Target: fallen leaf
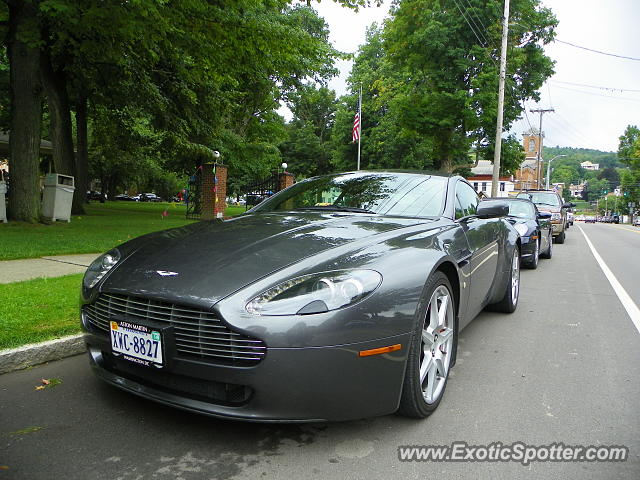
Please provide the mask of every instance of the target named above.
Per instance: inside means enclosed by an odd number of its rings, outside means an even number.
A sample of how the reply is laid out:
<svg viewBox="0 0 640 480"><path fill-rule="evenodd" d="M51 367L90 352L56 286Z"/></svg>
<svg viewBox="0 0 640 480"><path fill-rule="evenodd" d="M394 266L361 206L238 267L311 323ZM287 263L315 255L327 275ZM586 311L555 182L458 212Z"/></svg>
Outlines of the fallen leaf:
<svg viewBox="0 0 640 480"><path fill-rule="evenodd" d="M38 390L42 390L46 388L53 387L62 383L62 379L56 378L46 379L42 378L41 381L42 385L36 386L35 389Z"/></svg>
<svg viewBox="0 0 640 480"><path fill-rule="evenodd" d="M0 465L0 470L8 470L9 468L9 466L4 465Z"/></svg>

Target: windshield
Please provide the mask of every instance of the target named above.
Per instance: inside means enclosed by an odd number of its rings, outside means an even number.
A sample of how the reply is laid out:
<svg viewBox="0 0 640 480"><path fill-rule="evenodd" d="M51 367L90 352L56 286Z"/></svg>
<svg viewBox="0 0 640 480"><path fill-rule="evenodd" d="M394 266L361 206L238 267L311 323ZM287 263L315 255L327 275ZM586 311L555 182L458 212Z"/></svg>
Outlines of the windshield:
<svg viewBox="0 0 640 480"><path fill-rule="evenodd" d="M533 218L535 217L533 205L527 202L519 201L508 201L509 207L509 215L512 216L522 218Z"/></svg>
<svg viewBox="0 0 640 480"><path fill-rule="evenodd" d="M554 193L550 192L528 192L524 193L517 194L517 198L525 198L530 200L534 203L555 206L560 206L560 203L558 199L558 195Z"/></svg>
<svg viewBox="0 0 640 480"><path fill-rule="evenodd" d="M354 173L348 174L315 178L297 183L288 189L275 195L254 208L253 212L263 212L305 210L334 211L371 213L394 216L428 217L441 215L448 178L423 175L384 173Z"/></svg>

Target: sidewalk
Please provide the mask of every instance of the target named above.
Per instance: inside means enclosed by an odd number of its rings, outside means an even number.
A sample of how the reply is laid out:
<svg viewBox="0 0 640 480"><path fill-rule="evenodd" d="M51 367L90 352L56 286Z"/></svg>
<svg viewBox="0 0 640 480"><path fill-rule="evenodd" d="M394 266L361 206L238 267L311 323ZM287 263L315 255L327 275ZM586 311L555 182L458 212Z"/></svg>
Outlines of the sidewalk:
<svg viewBox="0 0 640 480"><path fill-rule="evenodd" d="M45 277L57 277L77 273L83 273L90 264L100 254L79 254L73 255L52 256L35 259L0 261L0 284L10 283ZM9 350L0 350L0 374L63 358L84 352L85 348L82 335L78 334L36 344L31 344Z"/></svg>
<svg viewBox="0 0 640 480"><path fill-rule="evenodd" d="M45 277L57 277L77 273L83 273L93 260L99 256L99 254L78 254L74 255L69 255L51 256L34 259L28 259L4 261L0 261L0 284L16 282Z"/></svg>

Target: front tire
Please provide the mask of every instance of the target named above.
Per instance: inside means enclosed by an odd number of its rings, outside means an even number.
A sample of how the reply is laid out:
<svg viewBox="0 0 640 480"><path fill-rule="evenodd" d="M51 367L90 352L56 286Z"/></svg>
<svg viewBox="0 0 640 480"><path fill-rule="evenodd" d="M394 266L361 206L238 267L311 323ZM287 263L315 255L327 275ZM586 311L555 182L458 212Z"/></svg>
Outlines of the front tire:
<svg viewBox="0 0 640 480"><path fill-rule="evenodd" d="M503 298L498 302L490 306L491 310L506 313L511 313L515 311L517 307L519 297L520 285L520 250L516 244L512 258L510 280L507 284Z"/></svg>
<svg viewBox="0 0 640 480"><path fill-rule="evenodd" d="M536 241L534 252L530 260L526 263L526 267L530 269L537 269L539 261L540 251L540 236Z"/></svg>
<svg viewBox="0 0 640 480"><path fill-rule="evenodd" d="M457 346L456 303L450 283L446 275L438 270L429 280L426 288L423 302L410 345L398 414L412 418L426 418L436 410L443 396Z"/></svg>

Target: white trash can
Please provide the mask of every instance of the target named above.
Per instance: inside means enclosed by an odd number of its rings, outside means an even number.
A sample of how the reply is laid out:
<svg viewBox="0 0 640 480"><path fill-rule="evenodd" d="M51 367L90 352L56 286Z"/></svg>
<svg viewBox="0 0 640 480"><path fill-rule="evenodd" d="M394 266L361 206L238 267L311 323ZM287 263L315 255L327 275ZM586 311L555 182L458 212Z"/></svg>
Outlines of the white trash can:
<svg viewBox="0 0 640 480"><path fill-rule="evenodd" d="M47 174L44 180L44 188L42 208L42 216L53 221L60 220L70 222L73 196L75 188L74 183L74 177L60 174Z"/></svg>
<svg viewBox="0 0 640 480"><path fill-rule="evenodd" d="M5 196L7 192L7 189L6 182L2 181L0 181L0 221L5 223L7 222L6 209Z"/></svg>

